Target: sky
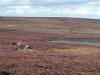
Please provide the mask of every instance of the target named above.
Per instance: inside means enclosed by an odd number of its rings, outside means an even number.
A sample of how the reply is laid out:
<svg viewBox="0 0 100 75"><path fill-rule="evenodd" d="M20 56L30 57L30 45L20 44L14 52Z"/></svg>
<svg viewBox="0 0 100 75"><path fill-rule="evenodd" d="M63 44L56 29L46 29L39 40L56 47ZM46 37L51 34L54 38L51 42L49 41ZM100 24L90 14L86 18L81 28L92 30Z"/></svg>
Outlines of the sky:
<svg viewBox="0 0 100 75"><path fill-rule="evenodd" d="M100 19L100 0L0 0L0 16L17 17L72 17L81 18L85 18Z"/></svg>

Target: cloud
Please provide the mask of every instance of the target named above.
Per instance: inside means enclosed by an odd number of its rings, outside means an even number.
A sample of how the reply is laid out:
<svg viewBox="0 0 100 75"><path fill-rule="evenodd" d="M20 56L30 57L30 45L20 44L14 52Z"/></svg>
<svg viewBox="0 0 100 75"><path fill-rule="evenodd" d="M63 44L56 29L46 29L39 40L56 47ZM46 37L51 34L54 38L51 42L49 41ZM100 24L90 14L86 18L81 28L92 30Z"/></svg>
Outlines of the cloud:
<svg viewBox="0 0 100 75"><path fill-rule="evenodd" d="M18 3L27 4L32 2L29 0L19 0Z"/></svg>
<svg viewBox="0 0 100 75"><path fill-rule="evenodd" d="M21 8L31 8L31 6L21 6Z"/></svg>
<svg viewBox="0 0 100 75"><path fill-rule="evenodd" d="M9 2L14 1L12 0L4 0L2 1Z"/></svg>
<svg viewBox="0 0 100 75"><path fill-rule="evenodd" d="M61 9L57 9L55 12L56 14L60 14L69 15L67 14L72 15L84 15L91 14L91 9L87 8L78 8L74 9L68 8L59 8ZM73 12L73 10L74 10L74 11Z"/></svg>
<svg viewBox="0 0 100 75"><path fill-rule="evenodd" d="M100 2L89 2L86 4L93 5L100 5Z"/></svg>
<svg viewBox="0 0 100 75"><path fill-rule="evenodd" d="M100 18L100 2L96 0L95 1L91 0L87 1L88 0L0 0L0 16L16 16L31 17L48 17L46 16L51 17L51 16L54 17L83 17L88 18L86 17L93 18Z"/></svg>
<svg viewBox="0 0 100 75"><path fill-rule="evenodd" d="M14 14L12 15L16 14L20 14L18 15L22 14L21 15L24 13L23 10L18 9L16 10L8 10L4 13L7 15L9 15Z"/></svg>
<svg viewBox="0 0 100 75"><path fill-rule="evenodd" d="M11 9L24 9L28 8L28 9L32 7L33 6L9 6L6 8Z"/></svg>
<svg viewBox="0 0 100 75"><path fill-rule="evenodd" d="M76 9L71 8L64 6L66 7L62 6L58 6L60 7L54 6L50 7L42 6L20 6L12 7L14 6L10 6L6 8L8 9L4 11L7 12L4 14L9 15L13 14L11 15L17 14L15 15L29 16L30 13L30 16L36 16L37 15L38 16L42 15L40 16L46 16L44 15L48 16L46 15L50 16L54 15L58 16L62 15L66 16L71 15L84 15L93 14L92 11L93 11L92 8L85 8L81 7L75 8ZM74 9L74 13L73 11ZM33 15L34 13L35 15Z"/></svg>
<svg viewBox="0 0 100 75"><path fill-rule="evenodd" d="M71 0L0 0L0 5L5 5L9 4L11 6L21 6L25 5L38 6L57 6L66 5L64 6L68 5L66 6L70 5L75 4L73 5L81 4L83 0L73 0L75 1Z"/></svg>
<svg viewBox="0 0 100 75"><path fill-rule="evenodd" d="M39 0L42 2L56 2L58 0Z"/></svg>

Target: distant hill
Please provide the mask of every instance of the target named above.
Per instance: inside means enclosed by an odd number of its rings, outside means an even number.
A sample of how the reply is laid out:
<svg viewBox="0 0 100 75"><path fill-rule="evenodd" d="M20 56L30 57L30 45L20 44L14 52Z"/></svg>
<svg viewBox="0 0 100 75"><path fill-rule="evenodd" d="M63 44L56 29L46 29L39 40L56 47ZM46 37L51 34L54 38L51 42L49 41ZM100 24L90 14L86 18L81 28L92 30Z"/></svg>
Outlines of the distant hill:
<svg viewBox="0 0 100 75"><path fill-rule="evenodd" d="M0 17L0 28L1 30L4 29L2 30L6 29L26 31L30 32L43 33L58 34L68 34L66 33L74 34L72 33L77 34L100 34L100 20L92 19L75 18L62 18L64 17L60 18L62 17L48 18L26 18L10 17Z"/></svg>

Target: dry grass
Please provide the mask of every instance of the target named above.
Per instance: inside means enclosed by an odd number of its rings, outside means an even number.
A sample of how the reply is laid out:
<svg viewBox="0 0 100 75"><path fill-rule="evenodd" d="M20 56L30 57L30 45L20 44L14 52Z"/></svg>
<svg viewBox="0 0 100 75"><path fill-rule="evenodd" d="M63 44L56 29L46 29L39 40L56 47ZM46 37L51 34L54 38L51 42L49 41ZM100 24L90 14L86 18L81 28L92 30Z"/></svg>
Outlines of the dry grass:
<svg viewBox="0 0 100 75"><path fill-rule="evenodd" d="M26 48L20 49L20 48L17 50L25 52L30 52L35 53L40 51L33 49L29 49L27 50Z"/></svg>
<svg viewBox="0 0 100 75"><path fill-rule="evenodd" d="M100 48L88 48L84 47L82 48L78 47L76 48L72 48L60 49L56 49L58 48L51 49L54 51L67 53L72 54L100 54Z"/></svg>

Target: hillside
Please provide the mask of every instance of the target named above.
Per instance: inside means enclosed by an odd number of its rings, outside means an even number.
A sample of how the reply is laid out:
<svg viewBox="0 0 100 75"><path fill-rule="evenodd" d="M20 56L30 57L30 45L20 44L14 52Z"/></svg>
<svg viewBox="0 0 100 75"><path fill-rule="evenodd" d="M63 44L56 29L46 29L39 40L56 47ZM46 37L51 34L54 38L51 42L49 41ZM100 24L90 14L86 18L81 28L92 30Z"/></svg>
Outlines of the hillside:
<svg viewBox="0 0 100 75"><path fill-rule="evenodd" d="M71 34L73 33L78 34L82 33L80 34L100 34L100 20L90 19L74 18L2 18L1 16L0 21L0 29L10 29L15 30L28 31L38 33L43 33L58 34L65 34L69 33Z"/></svg>
<svg viewBox="0 0 100 75"><path fill-rule="evenodd" d="M32 18L4 17L0 17L0 75L100 75L100 40L100 20L92 19L72 18ZM22 43L22 45L21 47L15 46L11 43ZM27 50L24 46L29 45L31 48ZM55 41L58 40L58 44L57 42L53 42L51 41ZM26 45L23 44L23 39L25 44L26 42ZM61 43L62 40L65 43ZM83 42L85 44L79 44Z"/></svg>

